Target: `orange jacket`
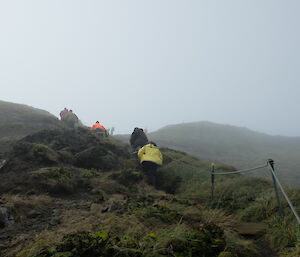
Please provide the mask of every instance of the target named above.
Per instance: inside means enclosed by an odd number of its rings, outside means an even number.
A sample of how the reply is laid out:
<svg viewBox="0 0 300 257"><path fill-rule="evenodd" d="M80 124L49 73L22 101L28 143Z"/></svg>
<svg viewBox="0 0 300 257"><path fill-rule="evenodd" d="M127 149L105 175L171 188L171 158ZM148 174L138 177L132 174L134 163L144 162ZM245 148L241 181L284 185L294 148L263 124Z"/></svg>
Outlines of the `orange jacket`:
<svg viewBox="0 0 300 257"><path fill-rule="evenodd" d="M96 123L90 128L93 130L99 129L104 130L106 130L106 128L102 125L100 123Z"/></svg>

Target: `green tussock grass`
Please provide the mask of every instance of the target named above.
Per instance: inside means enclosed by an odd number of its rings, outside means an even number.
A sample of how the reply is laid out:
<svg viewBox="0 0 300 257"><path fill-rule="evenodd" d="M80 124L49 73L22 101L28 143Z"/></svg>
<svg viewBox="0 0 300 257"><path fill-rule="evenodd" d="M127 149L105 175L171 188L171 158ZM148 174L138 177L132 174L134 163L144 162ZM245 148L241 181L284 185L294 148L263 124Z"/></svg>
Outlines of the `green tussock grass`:
<svg viewBox="0 0 300 257"><path fill-rule="evenodd" d="M100 170L72 169L66 166L48 168L42 175L56 182L70 181L74 183L75 179L80 179L80 184L85 181L84 187L89 186L93 196L84 200L93 204L93 211L86 208L82 210L76 209L65 211L61 225L54 231L41 231L34 240L20 248L11 250L12 256L23 257L93 256L126 257L238 257L262 257L261 248L254 239L247 239L237 233L237 226L243 222L254 222L267 224L267 229L262 236L281 256L288 257L299 252L299 229L286 204L284 204L286 216L283 220L277 217L277 207L271 182L265 179L233 175L216 177L215 199L211 200L210 165L196 158L181 152L168 149L162 149L166 164L159 169L159 183L156 188L147 185L141 171L128 161L129 167L108 173ZM118 201L117 209L101 213L109 198ZM292 189L287 189L288 193L295 204L299 204L300 198L299 191ZM216 169L220 171L231 171L235 167L217 164ZM40 201L40 206L44 206L44 202ZM79 190L76 185L74 190Z"/></svg>

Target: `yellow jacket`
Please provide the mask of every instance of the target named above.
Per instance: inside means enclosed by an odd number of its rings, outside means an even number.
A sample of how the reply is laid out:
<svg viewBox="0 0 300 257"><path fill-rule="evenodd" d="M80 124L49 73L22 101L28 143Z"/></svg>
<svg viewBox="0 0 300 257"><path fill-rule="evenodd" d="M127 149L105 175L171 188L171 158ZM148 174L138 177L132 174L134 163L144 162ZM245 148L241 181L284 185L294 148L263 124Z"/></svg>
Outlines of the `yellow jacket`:
<svg viewBox="0 0 300 257"><path fill-rule="evenodd" d="M138 151L138 157L141 163L145 161L150 161L155 163L158 165L162 165L163 159L163 157L158 147L157 147L152 144L148 144L144 146Z"/></svg>

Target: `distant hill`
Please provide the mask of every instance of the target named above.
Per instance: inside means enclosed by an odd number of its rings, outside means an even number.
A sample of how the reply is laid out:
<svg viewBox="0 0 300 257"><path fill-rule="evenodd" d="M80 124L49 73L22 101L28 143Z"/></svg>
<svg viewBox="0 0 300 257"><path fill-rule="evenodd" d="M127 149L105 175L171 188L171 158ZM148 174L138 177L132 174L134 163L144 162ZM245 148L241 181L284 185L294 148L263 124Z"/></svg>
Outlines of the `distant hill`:
<svg viewBox="0 0 300 257"><path fill-rule="evenodd" d="M18 104L2 101L0 101L0 152L6 151L11 142L15 141L27 135L38 131L44 129L58 128L63 126L62 125L59 120L53 115L46 111L34 108L26 105Z"/></svg>
<svg viewBox="0 0 300 257"><path fill-rule="evenodd" d="M209 122L193 122L166 126L153 133L149 133L148 137L160 146L167 147L174 149L183 151L208 161L222 163L228 163L236 167L241 168L251 167L265 163L268 158L273 158L280 176L286 184L296 185L300 185L300 137L294 137L273 136L249 130L250 129L234 126L217 124ZM122 135L121 139L125 141L129 138ZM268 175L266 170L263 175Z"/></svg>

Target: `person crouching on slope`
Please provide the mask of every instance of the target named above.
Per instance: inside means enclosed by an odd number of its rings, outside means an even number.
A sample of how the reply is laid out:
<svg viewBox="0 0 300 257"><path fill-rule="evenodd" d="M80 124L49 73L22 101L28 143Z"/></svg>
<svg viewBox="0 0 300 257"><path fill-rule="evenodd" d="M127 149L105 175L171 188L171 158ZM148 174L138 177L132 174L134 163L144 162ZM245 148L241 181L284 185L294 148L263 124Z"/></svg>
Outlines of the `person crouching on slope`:
<svg viewBox="0 0 300 257"><path fill-rule="evenodd" d="M97 131L105 131L106 129L102 124L101 125L99 121L96 121L96 123L92 125L91 129Z"/></svg>
<svg viewBox="0 0 300 257"><path fill-rule="evenodd" d="M98 122L100 121L96 121L96 123L92 125L91 130L93 131L102 133L106 136L108 136L107 130L103 125Z"/></svg>
<svg viewBox="0 0 300 257"><path fill-rule="evenodd" d="M140 162L142 166L143 171L147 177L148 181L148 183L155 187L156 185L157 174L157 170L158 166L161 166L163 162L163 157L161 152L157 146L154 142L150 142L150 143L142 147L138 152L138 157Z"/></svg>

